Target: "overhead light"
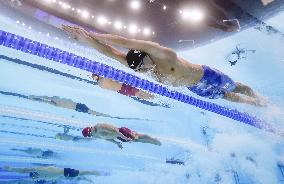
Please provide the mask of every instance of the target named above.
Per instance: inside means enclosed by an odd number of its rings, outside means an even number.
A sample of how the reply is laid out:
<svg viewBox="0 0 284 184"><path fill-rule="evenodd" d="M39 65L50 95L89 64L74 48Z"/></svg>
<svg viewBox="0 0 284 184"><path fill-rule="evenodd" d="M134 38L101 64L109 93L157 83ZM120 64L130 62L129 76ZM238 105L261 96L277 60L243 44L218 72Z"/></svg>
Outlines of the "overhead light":
<svg viewBox="0 0 284 184"><path fill-rule="evenodd" d="M132 0L130 3L130 7L134 10L138 10L141 6L141 4L139 0Z"/></svg>
<svg viewBox="0 0 284 184"><path fill-rule="evenodd" d="M128 29L131 34L133 34L137 33L138 29L137 31L137 26L134 24L133 24L129 26Z"/></svg>
<svg viewBox="0 0 284 184"><path fill-rule="evenodd" d="M95 18L93 14L91 17L94 18Z"/></svg>
<svg viewBox="0 0 284 184"><path fill-rule="evenodd" d="M100 25L103 25L107 23L108 22L107 18L106 18L103 16L99 16L97 20Z"/></svg>
<svg viewBox="0 0 284 184"><path fill-rule="evenodd" d="M182 11L182 18L187 20L189 19L194 22L201 22L199 21L203 20L204 16L204 14L201 10L197 9L194 9L190 10L186 10Z"/></svg>
<svg viewBox="0 0 284 184"><path fill-rule="evenodd" d="M75 11L75 8L72 8L72 11Z"/></svg>
<svg viewBox="0 0 284 184"><path fill-rule="evenodd" d="M43 0L47 3L51 3L53 1L49 0Z"/></svg>
<svg viewBox="0 0 284 184"><path fill-rule="evenodd" d="M116 21L114 24L114 27L119 30L120 29L122 28L122 23L120 21Z"/></svg>
<svg viewBox="0 0 284 184"><path fill-rule="evenodd" d="M149 28L144 28L143 33L146 37L147 36L150 35L150 31L151 32Z"/></svg>
<svg viewBox="0 0 284 184"><path fill-rule="evenodd" d="M27 27L31 30L32 29L31 26Z"/></svg>
<svg viewBox="0 0 284 184"><path fill-rule="evenodd" d="M62 7L63 9L67 9L68 7L68 5L64 3L62 3Z"/></svg>
<svg viewBox="0 0 284 184"><path fill-rule="evenodd" d="M82 17L86 19L89 18L89 12L85 10L83 10L81 14Z"/></svg>
<svg viewBox="0 0 284 184"><path fill-rule="evenodd" d="M163 10L166 10L167 8L167 6L165 5L163 5Z"/></svg>
<svg viewBox="0 0 284 184"><path fill-rule="evenodd" d="M18 20L15 22L18 24L21 22Z"/></svg>

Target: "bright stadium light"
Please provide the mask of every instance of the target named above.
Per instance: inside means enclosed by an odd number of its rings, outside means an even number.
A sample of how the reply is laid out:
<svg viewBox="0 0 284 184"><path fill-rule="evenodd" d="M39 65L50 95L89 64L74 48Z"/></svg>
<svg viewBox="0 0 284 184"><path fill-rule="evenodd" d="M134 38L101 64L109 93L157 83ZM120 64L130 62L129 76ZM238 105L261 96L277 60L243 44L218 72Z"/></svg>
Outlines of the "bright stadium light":
<svg viewBox="0 0 284 184"><path fill-rule="evenodd" d="M130 7L134 10L138 10L141 6L141 4L139 0L132 0L130 3Z"/></svg>
<svg viewBox="0 0 284 184"><path fill-rule="evenodd" d="M201 10L197 9L194 9L190 10L186 10L180 11L181 14L183 19L187 20L191 20L193 22L199 22L203 20L204 18L204 14Z"/></svg>
<svg viewBox="0 0 284 184"><path fill-rule="evenodd" d="M99 16L97 19L98 23L101 25L103 25L107 23L108 22L107 18L103 16Z"/></svg>
<svg viewBox="0 0 284 184"><path fill-rule="evenodd" d="M144 28L143 33L145 36L149 36L151 32L149 28Z"/></svg>
<svg viewBox="0 0 284 184"><path fill-rule="evenodd" d="M119 21L115 21L114 26L117 30L120 30L122 27L122 23Z"/></svg>
<svg viewBox="0 0 284 184"><path fill-rule="evenodd" d="M138 29L137 31L137 26L135 24L131 24L128 29L128 31L132 34L133 34L137 33Z"/></svg>
<svg viewBox="0 0 284 184"><path fill-rule="evenodd" d="M89 18L89 12L85 10L83 10L81 14L82 17L86 19Z"/></svg>

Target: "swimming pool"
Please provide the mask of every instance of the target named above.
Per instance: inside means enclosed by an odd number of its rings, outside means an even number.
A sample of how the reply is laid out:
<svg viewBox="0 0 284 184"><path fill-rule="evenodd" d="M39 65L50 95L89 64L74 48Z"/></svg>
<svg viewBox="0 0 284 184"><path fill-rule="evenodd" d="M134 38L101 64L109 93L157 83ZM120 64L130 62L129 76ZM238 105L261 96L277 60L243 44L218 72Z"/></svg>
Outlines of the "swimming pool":
<svg viewBox="0 0 284 184"><path fill-rule="evenodd" d="M198 109L188 105L161 97L155 101L156 106L146 105L128 97L99 88L90 78L90 73L25 53L20 52L0 46L1 55L0 60L0 96L1 100L0 113L1 133L0 146L1 161L0 182L13 183L15 178L20 178L24 183L28 175L4 171L3 166L24 167L54 166L60 168L73 168L88 171L99 171L103 176L87 176L96 183L165 183L284 183L283 137L267 132L215 114ZM279 132L283 132L284 115L283 110L284 101L283 97L284 89L283 76L284 48L283 39L276 35L267 35L252 28L228 38L188 51L179 54L195 63L200 63L215 67L229 74L233 79L247 83L269 98L270 104L265 108L260 108L226 102L222 100L214 100L215 103L234 108L257 117L268 123ZM83 45L76 44L60 31L46 25L34 26L41 24L15 14L8 16L2 10L0 29L9 32L23 36L115 67L133 74L133 72L90 49ZM107 122L119 127L125 126L139 132L146 133L161 140L163 146L137 143L125 143L122 150L110 143L102 140L84 141L67 141L55 139L55 134L64 133L75 136L81 136L81 128L100 122ZM28 99L28 95L44 96L66 98L78 103L86 104L90 108L113 117L95 116ZM240 61L232 67L225 58L234 49L237 45L250 49L255 49L256 53L248 53L247 58ZM284 26L278 24L284 17L283 13L271 19L268 22L284 32ZM42 156L42 151L34 151L27 154L29 148L53 152L52 156ZM174 89L190 95L194 95L182 88ZM60 180L59 183L71 183L76 181ZM75 183L88 183L85 179ZM152 79L142 75L138 76L142 78Z"/></svg>

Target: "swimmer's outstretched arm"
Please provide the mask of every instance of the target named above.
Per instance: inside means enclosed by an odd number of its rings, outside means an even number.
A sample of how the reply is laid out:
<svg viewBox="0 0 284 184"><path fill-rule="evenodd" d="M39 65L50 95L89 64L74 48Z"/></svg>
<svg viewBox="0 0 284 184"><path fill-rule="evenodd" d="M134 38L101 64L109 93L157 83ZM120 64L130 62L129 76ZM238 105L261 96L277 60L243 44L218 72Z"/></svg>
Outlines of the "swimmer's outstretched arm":
<svg viewBox="0 0 284 184"><path fill-rule="evenodd" d="M28 98L32 100L43 102L48 103L54 105L54 102L52 101L52 97L45 96L41 96L29 95Z"/></svg>
<svg viewBox="0 0 284 184"><path fill-rule="evenodd" d="M14 172L21 173L27 173L35 171L35 169L31 168L14 168L9 166L5 166L2 168L6 171Z"/></svg>
<svg viewBox="0 0 284 184"><path fill-rule="evenodd" d="M102 43L92 37L89 32L80 27L72 26L62 25L62 29L68 33L69 34L74 38L82 42L85 42L89 44L93 47L99 52L109 57L118 61L123 64L123 65L128 66L125 53L124 53L117 49L109 45L105 44Z"/></svg>
<svg viewBox="0 0 284 184"><path fill-rule="evenodd" d="M101 43L106 44L110 44L112 45L126 48L131 49L141 50L147 53L151 56L158 58L167 58L174 57L175 60L177 57L176 53L174 50L162 46L157 43L149 41L132 39L129 39L121 36L109 34L101 34L92 32L88 34L93 38L93 39L98 41Z"/></svg>

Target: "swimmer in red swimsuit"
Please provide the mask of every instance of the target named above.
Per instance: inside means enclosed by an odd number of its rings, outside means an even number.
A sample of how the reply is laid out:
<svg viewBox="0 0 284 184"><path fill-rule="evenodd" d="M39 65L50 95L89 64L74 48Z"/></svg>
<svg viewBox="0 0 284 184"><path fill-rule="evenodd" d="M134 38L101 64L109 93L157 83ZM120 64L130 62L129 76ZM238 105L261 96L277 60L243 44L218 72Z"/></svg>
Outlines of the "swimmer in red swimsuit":
<svg viewBox="0 0 284 184"><path fill-rule="evenodd" d="M136 88L129 85L123 84L120 83L107 78L102 77L95 74L92 74L92 79L97 81L99 86L102 88L111 90L116 91L121 94L128 96L135 96L142 99L150 99L154 97L154 96L144 91L142 91Z"/></svg>
<svg viewBox="0 0 284 184"><path fill-rule="evenodd" d="M161 146L161 142L158 139L150 137L149 135L143 134L138 133L125 127L118 128L110 124L104 123L100 123L102 124L96 124L95 126L91 127L87 127L83 129L82 134L85 137L89 137L103 139L115 143L119 148L123 148L121 142L135 142L148 143L156 145Z"/></svg>

